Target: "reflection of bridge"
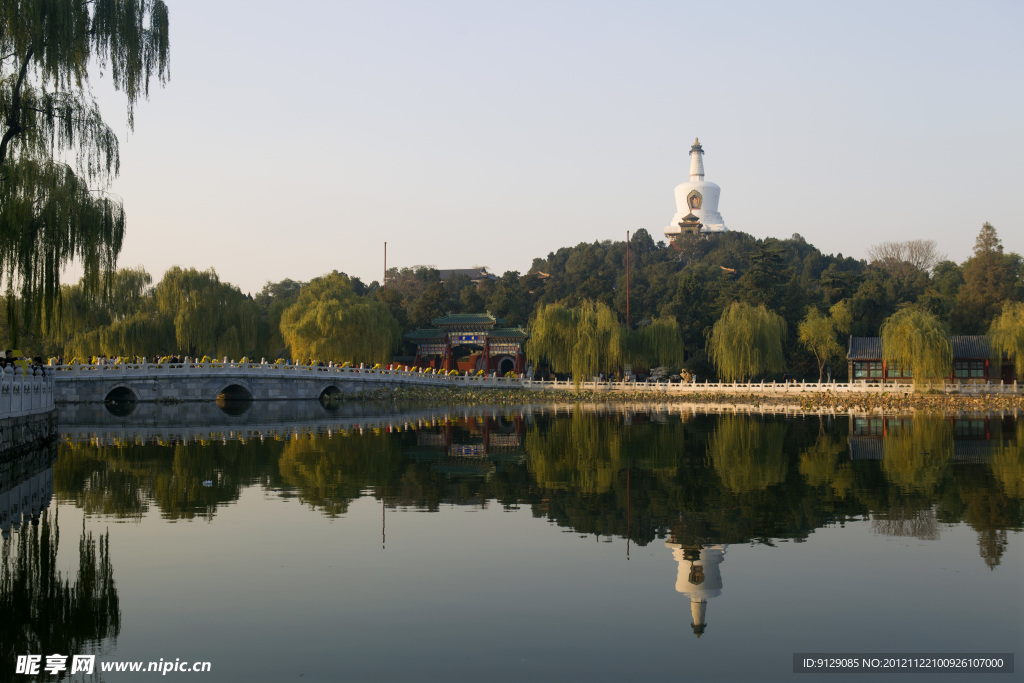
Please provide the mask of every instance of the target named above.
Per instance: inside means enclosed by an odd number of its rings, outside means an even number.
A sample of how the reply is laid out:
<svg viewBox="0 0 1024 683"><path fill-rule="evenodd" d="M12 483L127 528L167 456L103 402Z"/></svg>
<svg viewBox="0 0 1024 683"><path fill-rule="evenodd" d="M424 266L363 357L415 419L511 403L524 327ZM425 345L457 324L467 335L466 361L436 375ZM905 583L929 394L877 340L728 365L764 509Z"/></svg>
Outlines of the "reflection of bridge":
<svg viewBox="0 0 1024 683"><path fill-rule="evenodd" d="M196 441L290 438L309 434L360 433L376 430L397 431L449 425L479 417L519 422L531 420L534 414L544 412L544 408L532 406L484 407L461 406L405 409L356 403L344 404L337 409L330 409L315 401L294 401L286 403L253 403L241 414L231 414L209 404L191 403L167 405L141 403L127 416L114 414L101 405L66 405L59 410L58 431L64 441L109 444L154 442L169 443Z"/></svg>
<svg viewBox="0 0 1024 683"><path fill-rule="evenodd" d="M15 457L0 461L0 532L4 538L8 538L12 530L17 531L21 525L31 520L37 520L40 513L49 506L53 493L53 476L52 465L56 458L57 450L52 444L34 449Z"/></svg>

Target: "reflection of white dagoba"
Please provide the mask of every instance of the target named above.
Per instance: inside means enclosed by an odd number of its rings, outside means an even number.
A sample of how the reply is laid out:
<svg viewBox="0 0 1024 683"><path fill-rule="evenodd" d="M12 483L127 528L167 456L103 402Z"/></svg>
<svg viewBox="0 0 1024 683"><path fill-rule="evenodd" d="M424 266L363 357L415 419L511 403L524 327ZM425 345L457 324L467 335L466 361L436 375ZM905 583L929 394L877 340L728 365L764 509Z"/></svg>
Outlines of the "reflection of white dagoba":
<svg viewBox="0 0 1024 683"><path fill-rule="evenodd" d="M699 550L666 541L666 547L673 549L673 556L679 565L675 589L691 599L692 629L699 639L706 627L705 617L708 599L719 596L722 590L722 582L720 567L726 553L727 545L707 545Z"/></svg>
<svg viewBox="0 0 1024 683"><path fill-rule="evenodd" d="M689 151L691 158L689 181L675 187L675 195L677 210L670 224L664 231L666 237L670 240L683 234L715 233L728 231L718 210L720 187L716 184L704 180L704 171L702 159L704 152L697 138Z"/></svg>

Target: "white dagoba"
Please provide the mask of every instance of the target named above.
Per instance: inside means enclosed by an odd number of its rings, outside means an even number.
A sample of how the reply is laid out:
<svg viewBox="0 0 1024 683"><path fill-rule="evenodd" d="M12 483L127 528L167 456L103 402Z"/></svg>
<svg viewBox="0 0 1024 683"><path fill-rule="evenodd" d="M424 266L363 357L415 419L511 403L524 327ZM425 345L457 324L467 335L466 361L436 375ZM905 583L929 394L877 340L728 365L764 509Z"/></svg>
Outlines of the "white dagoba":
<svg viewBox="0 0 1024 683"><path fill-rule="evenodd" d="M728 231L718 210L720 188L717 184L705 180L702 157L704 152L698 138L696 139L689 152L691 159L689 180L674 188L677 210L669 226L663 231L669 241L683 233L682 222L692 226L695 218L700 224L699 233L718 233Z"/></svg>
<svg viewBox="0 0 1024 683"><path fill-rule="evenodd" d="M690 598L691 606L692 627L695 634L699 638L706 628L706 612L708 599L721 595L723 585L720 568L726 553L727 545L708 545L700 548L698 560L687 558L688 550L692 553L694 549L688 549L678 543L666 542L665 546L673 550L673 556L678 564L677 582L674 589Z"/></svg>

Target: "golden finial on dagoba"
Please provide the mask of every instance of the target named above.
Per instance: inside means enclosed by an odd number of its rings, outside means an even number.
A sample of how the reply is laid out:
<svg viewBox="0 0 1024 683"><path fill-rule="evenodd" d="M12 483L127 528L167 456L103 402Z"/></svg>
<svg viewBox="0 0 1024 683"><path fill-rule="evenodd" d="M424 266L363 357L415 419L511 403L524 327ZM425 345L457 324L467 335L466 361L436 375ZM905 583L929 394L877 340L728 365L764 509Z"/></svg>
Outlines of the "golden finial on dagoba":
<svg viewBox="0 0 1024 683"><path fill-rule="evenodd" d="M699 138L695 137L695 141L694 145L699 145Z"/></svg>

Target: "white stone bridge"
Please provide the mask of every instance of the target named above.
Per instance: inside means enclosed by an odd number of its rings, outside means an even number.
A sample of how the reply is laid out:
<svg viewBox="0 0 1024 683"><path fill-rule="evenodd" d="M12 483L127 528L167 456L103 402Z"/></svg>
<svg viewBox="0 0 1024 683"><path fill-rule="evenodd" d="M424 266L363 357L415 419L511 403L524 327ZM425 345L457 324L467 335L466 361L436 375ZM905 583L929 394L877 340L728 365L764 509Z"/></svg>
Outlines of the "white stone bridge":
<svg viewBox="0 0 1024 683"><path fill-rule="evenodd" d="M70 403L114 401L212 401L219 398L230 400L266 400L317 399L327 395L398 386L458 386L496 388L522 387L523 379L436 374L360 367L291 365L250 362L191 362L175 363L139 363L73 364L53 367L56 384L56 400Z"/></svg>

